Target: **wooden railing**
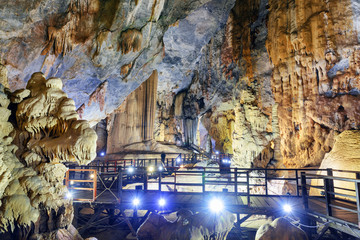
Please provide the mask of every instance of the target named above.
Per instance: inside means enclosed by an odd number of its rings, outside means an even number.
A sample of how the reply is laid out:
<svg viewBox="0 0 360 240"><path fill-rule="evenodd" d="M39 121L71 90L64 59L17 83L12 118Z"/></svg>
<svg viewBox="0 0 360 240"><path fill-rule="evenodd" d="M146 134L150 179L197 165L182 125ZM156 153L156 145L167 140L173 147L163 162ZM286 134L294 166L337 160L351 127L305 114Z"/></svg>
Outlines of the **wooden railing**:
<svg viewBox="0 0 360 240"><path fill-rule="evenodd" d="M127 191L135 191L135 189L124 189L128 184L136 183L136 190L151 191L199 194L222 192L222 194L233 194L239 196L246 196L250 205L250 197L257 196L263 196L302 197L305 210L338 222L355 226L359 226L353 222L360 223L360 172L326 169L258 169L236 168L217 168L197 167L185 169L179 166L166 166L161 164L161 160L156 161L153 159L148 167L135 167L133 160L132 165L120 166L117 162L101 164L94 166L78 166L68 171L65 177L65 184L74 195L74 201L96 201L98 196L105 191L110 191L112 196L119 202L123 193ZM271 191L279 180L282 186L286 182L292 191L286 192L277 192ZM92 191L91 198L77 197L76 192L85 192ZM350 221L341 217L343 213L355 215L357 221ZM344 177L332 176L341 173L352 174L352 177ZM340 183L350 183L353 187L348 187ZM153 169L150 172L150 165ZM283 175L287 177L278 177Z"/></svg>
<svg viewBox="0 0 360 240"><path fill-rule="evenodd" d="M81 169L70 169L66 172L64 181L71 195L76 196L76 192L80 191L79 190L92 192L92 198L87 198L87 193L84 198L80 197L74 197L73 200L76 201L82 201L91 202L95 201L97 194L97 173L96 169L83 169L79 168Z"/></svg>
<svg viewBox="0 0 360 240"><path fill-rule="evenodd" d="M303 201L305 210L309 211L330 219L357 227L360 227L360 172L327 169L326 171L327 175L316 174L312 174L301 172L302 192ZM333 176L334 172L351 174L354 174L354 178L339 177ZM324 208L315 207L323 204ZM309 180L311 180L311 184L308 184ZM314 180L321 181L316 183ZM351 188L347 187L352 184ZM313 194L309 194L312 190ZM357 225L353 223L357 221Z"/></svg>
<svg viewBox="0 0 360 240"><path fill-rule="evenodd" d="M123 190L123 186L132 183L139 183L144 190L166 191L171 186L173 191L181 191L182 187L188 186L197 187L197 191L202 193L215 191L226 191L226 193L231 193L239 195L254 196L277 196L281 195L286 196L301 196L300 171L306 171L312 174L320 169L257 169L235 168L220 168L196 167L192 169L186 169L181 166L166 166L161 163L161 160L152 159L147 162L154 168L153 172L149 172L149 167L136 167L136 162L134 161L124 167L117 161L105 162L100 164L89 166L79 166L75 169L69 171L84 171L94 169L98 172L98 177L97 181L102 181L104 184L98 184L97 187L99 191L109 187L103 186L107 182L112 182L117 181L117 183L111 185L111 190L115 193L119 193ZM292 192L281 194L282 193L272 191L273 186L269 186L269 184L274 184L278 181L287 181L292 188ZM197 178L197 182L185 181L182 176ZM156 180L158 188L148 189L149 183L154 183ZM278 177L286 172L287 177ZM162 176L168 177L163 181ZM216 186L224 186L225 190L224 189ZM161 172L157 169L161 167ZM121 161L122 165L125 162Z"/></svg>
<svg viewBox="0 0 360 240"><path fill-rule="evenodd" d="M153 166L157 166L161 165L173 167L184 165L192 163L195 163L197 158L190 154L179 154L179 156L175 158L165 158L164 164L160 158L141 159L142 158L130 159L122 159L100 160L94 161L88 166L95 167L102 172L114 172L119 166L124 168L129 167L145 167L153 165Z"/></svg>

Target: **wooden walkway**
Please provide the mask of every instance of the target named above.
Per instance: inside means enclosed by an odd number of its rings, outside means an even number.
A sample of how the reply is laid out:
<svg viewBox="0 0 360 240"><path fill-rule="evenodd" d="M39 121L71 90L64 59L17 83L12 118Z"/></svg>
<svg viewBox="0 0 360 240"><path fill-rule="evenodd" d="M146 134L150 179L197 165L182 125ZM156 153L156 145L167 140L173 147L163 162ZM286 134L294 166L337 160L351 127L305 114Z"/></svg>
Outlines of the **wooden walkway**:
<svg viewBox="0 0 360 240"><path fill-rule="evenodd" d="M290 205L294 216L306 216L317 222L347 233L355 237L360 237L359 225L360 221L360 174L356 172L345 172L354 174L354 178L333 177L333 173L345 171L326 169L235 169L230 168L224 169L201 168L189 169L159 165L154 165L152 170L145 168L123 167L111 165L110 166L86 167L79 169L70 169L66 176L65 182L72 194L74 202L106 206L110 208L129 209L172 212L184 208L198 211L202 209L207 210L210 198L217 197L223 201L225 209L238 215L242 214L255 215L282 216L286 215L283 209L284 204ZM273 193L270 185L278 181L285 183L293 190L291 194L279 195ZM347 188L341 185L333 183L344 182L353 184L353 189ZM159 206L159 199L165 199L165 206ZM134 206L134 198L139 199L139 205ZM286 177L276 177L286 171ZM314 179L318 181L321 184L314 185ZM318 190L313 193L310 189Z"/></svg>
<svg viewBox="0 0 360 240"><path fill-rule="evenodd" d="M282 209L284 204L288 204L292 206L294 211L303 211L302 197L272 196L250 196L249 198L246 196L235 196L230 193L207 193L209 194L197 193L169 192L161 192L149 190L145 192L142 191L124 190L121 197L115 197L111 192L105 192L96 199L95 204L118 204L125 209L134 209L133 201L136 197L140 200L140 204L136 208L139 210L157 210L176 211L182 208L198 210L203 209L207 209L209 200L214 197L221 198L225 205L225 209L231 212L241 214L281 215L283 213ZM78 193L73 197L86 198L91 197L87 191L83 191ZM158 202L160 198L164 199L167 204L163 207L159 207Z"/></svg>

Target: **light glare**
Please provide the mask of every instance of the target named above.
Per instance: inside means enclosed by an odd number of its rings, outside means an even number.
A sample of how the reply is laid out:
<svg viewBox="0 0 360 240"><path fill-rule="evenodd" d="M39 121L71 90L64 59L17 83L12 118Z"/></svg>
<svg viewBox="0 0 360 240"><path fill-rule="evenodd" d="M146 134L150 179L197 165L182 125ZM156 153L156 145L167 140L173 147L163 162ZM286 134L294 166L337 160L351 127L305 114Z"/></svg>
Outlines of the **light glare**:
<svg viewBox="0 0 360 240"><path fill-rule="evenodd" d="M140 200L137 198L136 197L133 201L133 205L136 207L140 204Z"/></svg>
<svg viewBox="0 0 360 240"><path fill-rule="evenodd" d="M292 211L292 207L288 204L285 204L283 207L284 211L288 213L290 213Z"/></svg>
<svg viewBox="0 0 360 240"><path fill-rule="evenodd" d="M210 200L209 205L210 210L215 213L218 213L224 209L224 205L222 200L217 198L212 198L214 199Z"/></svg>
<svg viewBox="0 0 360 240"><path fill-rule="evenodd" d="M68 192L66 195L66 197L67 199L71 199L73 197L71 192Z"/></svg>
<svg viewBox="0 0 360 240"><path fill-rule="evenodd" d="M161 207L165 206L166 202L165 199L161 198L159 201L159 206Z"/></svg>

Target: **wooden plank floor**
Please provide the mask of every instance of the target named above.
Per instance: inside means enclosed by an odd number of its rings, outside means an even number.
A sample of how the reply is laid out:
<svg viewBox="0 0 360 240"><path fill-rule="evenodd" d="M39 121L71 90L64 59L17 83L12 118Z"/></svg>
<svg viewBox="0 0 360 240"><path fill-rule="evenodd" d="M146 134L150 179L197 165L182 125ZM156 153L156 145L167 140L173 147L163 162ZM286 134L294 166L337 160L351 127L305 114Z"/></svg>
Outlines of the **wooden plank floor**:
<svg viewBox="0 0 360 240"><path fill-rule="evenodd" d="M283 215L283 205L288 204L292 206L294 213L305 213L303 206L303 198L294 196L289 197L271 196L251 196L249 205L247 196L237 196L233 193L204 193L193 192L189 193L183 192L171 192L147 191L123 190L121 198L108 191L98 192L98 196L93 204L102 204L114 207L120 207L124 209L133 209L134 207L132 203L134 198L139 198L141 202L137 209L150 210L155 210L176 211L182 208L191 209L196 211L207 208L209 199L213 197L218 197L223 200L226 209L233 213L246 214L253 214L279 216ZM354 227L357 227L357 214L344 210L333 208L333 218L327 218L331 221L337 222L338 219L345 221ZM310 212L321 217L326 217L326 203L313 199L309 199L309 208ZM74 199L79 198L86 198L91 199L91 191L78 191L73 195ZM336 205L356 210L356 204L334 201ZM167 203L163 208L159 208L158 201L160 198L164 198ZM339 223L348 228L346 223Z"/></svg>
<svg viewBox="0 0 360 240"><path fill-rule="evenodd" d="M286 203L292 205L294 209L302 210L302 199L298 197L280 197L250 196L250 203L248 206L248 201L246 196L236 196L232 193L191 193L176 192L141 191L129 190L122 192L122 198L115 198L115 196L108 191L102 193L98 191L98 197L95 202L99 204L120 204L125 208L133 208L132 202L135 197L139 198L141 202L139 209L158 209L158 199L163 198L167 200L166 208L169 210L174 210L182 208L197 209L208 206L208 201L213 197L221 198L229 211L236 213L249 214L249 213L256 214L273 214L282 210L282 206ZM78 191L73 195L74 199L79 198L91 198L91 192L85 191Z"/></svg>
<svg viewBox="0 0 360 240"><path fill-rule="evenodd" d="M333 207L332 210L332 217L336 218L358 225L358 218L357 214L352 212L341 209L338 209ZM309 202L309 210L315 213L319 213L322 215L326 215L327 213L326 206L325 202L320 201L315 199L310 199ZM348 203L341 201L334 201L333 204L334 204L341 207L345 207L354 210L357 210L356 203Z"/></svg>

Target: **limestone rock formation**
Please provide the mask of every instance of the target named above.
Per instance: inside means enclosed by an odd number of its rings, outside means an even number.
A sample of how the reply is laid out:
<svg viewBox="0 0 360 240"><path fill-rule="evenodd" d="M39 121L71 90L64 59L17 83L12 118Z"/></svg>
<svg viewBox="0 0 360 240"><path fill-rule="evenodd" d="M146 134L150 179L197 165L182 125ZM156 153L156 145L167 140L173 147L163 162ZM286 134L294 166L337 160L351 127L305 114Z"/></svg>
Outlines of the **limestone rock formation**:
<svg viewBox="0 0 360 240"><path fill-rule="evenodd" d="M283 218L277 218L270 224L265 224L260 227L257 231L255 239L258 240L271 240L275 239L280 240L308 240L308 238L305 232L299 228L290 223L287 219Z"/></svg>
<svg viewBox="0 0 360 240"><path fill-rule="evenodd" d="M120 152L122 150L135 150L142 151L146 150L146 146L130 146L133 144L146 144L145 142L154 139L154 133L155 110L156 100L156 93L158 77L157 71L154 71L150 78L143 83L142 85L129 95L117 111L109 117L109 130L107 146L107 152L108 154Z"/></svg>
<svg viewBox="0 0 360 240"><path fill-rule="evenodd" d="M321 169L325 169L330 168L340 170L356 171L360 171L360 130L346 130L340 134L335 137L335 142L333 147L331 151L326 154L320 166ZM355 190L355 186L354 183L339 181L334 181L334 186L344 188ZM337 177L352 178L356 178L355 173L350 173L338 172L334 171L332 175ZM324 186L323 180L318 180L314 179L311 184L322 186ZM337 190L337 192L349 195L355 196L355 192L348 191L342 190ZM321 194L320 190L312 188L311 190L311 194ZM326 175L328 174L324 172L319 172L319 174Z"/></svg>
<svg viewBox="0 0 360 240"><path fill-rule="evenodd" d="M47 159L51 162L68 162L73 161L82 164L87 164L96 157L96 142L97 136L86 121L82 120L78 120L78 115L75 110L74 100L67 98L67 94L62 91L62 81L58 78L50 78L46 80L42 73L34 73L28 82L26 87L30 92L28 97L20 102L17 106L16 114L17 126L19 130L19 146L24 146L24 151L21 156L25 159L24 155L35 154L39 156L43 159ZM32 165L28 161L27 164Z"/></svg>
<svg viewBox="0 0 360 240"><path fill-rule="evenodd" d="M36 239L64 239L65 235L74 237L71 239L81 239L71 225L73 214L72 201L66 198L67 190L63 183L64 174L68 169L59 162L74 161L85 164L92 160L95 156L96 140L96 134L85 121L79 121L75 109L74 102L68 98L62 90L62 83L60 79L52 78L46 80L41 73L35 73L29 81L26 90L15 91L11 97L13 103L5 93L12 94L0 84L0 109L1 113L0 146L1 150L0 159L0 239L26 239L32 237Z"/></svg>
<svg viewBox="0 0 360 240"><path fill-rule="evenodd" d="M175 222L170 222L160 215L156 213L151 213L145 221L139 228L137 232L137 239L157 239L161 240L180 239L186 240L195 239L210 239L222 240L226 239L227 235L233 227L235 219L234 215L226 211L218 215L202 212L195 214L188 210L179 210L177 213L178 218Z"/></svg>
<svg viewBox="0 0 360 240"><path fill-rule="evenodd" d="M187 69L194 62L201 47L219 26L218 19L225 19L235 0L229 0L220 2L216 0L186 0L182 1L172 0L138 0L134 1L116 0L105 1L93 0L41 0L30 3L20 2L16 4L11 0L6 0L2 2L0 18L0 55L1 63L9 69L10 86L13 91L20 88L24 88L33 71L42 71L46 77L54 76L63 79L65 92L75 101L77 109L84 103L86 110L83 115L83 119L92 120L92 126L118 108L128 95L150 76L165 55L173 59L180 49L186 50L189 61L186 65ZM187 45L173 44L169 41L163 41L165 33L169 26L184 18L195 10L200 12L179 26L174 25L166 38L180 40L176 34L180 28L181 35L191 25L196 31L187 31L197 43L196 52L192 46L192 38ZM106 102L103 109L98 103L87 106L90 96L104 81L108 82L106 94ZM161 80L165 82L173 64L169 61L164 61L167 67ZM171 53L173 48L175 55Z"/></svg>
<svg viewBox="0 0 360 240"><path fill-rule="evenodd" d="M0 12L0 82L14 90L24 88L34 70L43 72L46 77L54 76L63 79L64 90L74 101L81 119L91 120L91 126L107 118L108 129L117 132L133 124L150 124L146 131L139 134L140 125L126 130L132 145L140 139L139 149L155 149L158 145L157 141L180 145L199 145L207 149L233 154L233 166L246 167L290 167L319 166L325 154L332 150L335 136L340 132L359 129L359 57L360 5L350 0L311 0L286 2L279 0L186 0L182 1L172 0L135 1L115 0L104 1L94 0L39 0L29 4L4 0ZM140 120L118 127L119 121L126 121L116 110L124 111L131 100L141 102L136 95L155 70L158 74L156 91L153 84L147 111L138 113L154 122ZM25 91L15 91L11 98L16 105L29 93ZM107 144L106 149L116 152L129 143L122 142L114 146ZM9 70L9 85L2 80L6 77L5 68ZM148 147L143 145L143 141L149 141Z"/></svg>
<svg viewBox="0 0 360 240"><path fill-rule="evenodd" d="M197 65L189 73L192 77L191 83L174 96L158 93L162 98L161 110L167 112L163 121L165 126L182 121L178 126L179 131L169 130L176 134L181 134L185 142L197 143L197 126L203 125L208 133L201 134L212 138L213 148L222 152L233 154L233 166L248 167L252 166L265 167L271 166L290 167L319 166L326 153L332 149L335 135L348 129L359 129L359 87L358 70L359 20L356 16L360 6L352 1L314 1L292 2L288 4L278 0L266 1L242 1L238 0L229 15L225 27L217 32L202 49ZM165 106L178 106L178 99L182 99L182 117L174 117L173 108ZM174 87L180 86L178 82Z"/></svg>
<svg viewBox="0 0 360 240"><path fill-rule="evenodd" d="M183 91L174 96L168 96L162 100L166 103L159 106L181 106L181 116L174 115L173 108L162 107L162 116L171 117L166 122L180 122L177 132L183 135L182 139L184 143L208 146L212 139L213 148L221 152L233 154L233 166L246 167L251 167L255 158L259 160L257 166L267 166L273 156L274 149L270 149L271 143L278 140L279 132L276 121L277 107L273 99L270 83L271 79L271 66L265 45L266 41L266 18L268 13L266 1L252 1L247 2L237 1L228 18L224 28L219 30L202 49L202 53L196 66L192 73L192 83ZM173 99L172 104L167 103L169 98ZM240 54L245 54L244 58L239 58ZM241 26L250 26L250 28L241 28ZM238 53L242 48L245 53ZM278 155L279 150L275 146ZM258 34L253 33L258 30ZM256 62L260 63L255 66Z"/></svg>
<svg viewBox="0 0 360 240"><path fill-rule="evenodd" d="M359 129L358 103L359 94L358 87L359 81L357 69L358 61L358 24L355 17L359 9L359 5L351 1L325 1L309 0L287 4L277 0L270 0L269 5L269 12L267 48L271 60L274 66L272 81L272 90L275 100L279 105L278 113L280 133L282 137L281 144L281 153L287 166L294 166L319 165L325 154L331 150L334 138L336 132L341 132L347 129Z"/></svg>

